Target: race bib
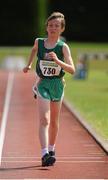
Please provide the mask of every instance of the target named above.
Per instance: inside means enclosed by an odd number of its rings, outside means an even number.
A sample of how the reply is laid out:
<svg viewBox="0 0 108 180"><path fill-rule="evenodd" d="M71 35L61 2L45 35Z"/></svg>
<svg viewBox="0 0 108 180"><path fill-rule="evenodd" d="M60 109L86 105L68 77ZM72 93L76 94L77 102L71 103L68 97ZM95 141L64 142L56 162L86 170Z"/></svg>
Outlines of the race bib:
<svg viewBox="0 0 108 180"><path fill-rule="evenodd" d="M40 60L40 68L42 72L43 75L46 76L58 76L60 73L61 69L62 68L58 65L53 61L49 60L50 61L46 60Z"/></svg>

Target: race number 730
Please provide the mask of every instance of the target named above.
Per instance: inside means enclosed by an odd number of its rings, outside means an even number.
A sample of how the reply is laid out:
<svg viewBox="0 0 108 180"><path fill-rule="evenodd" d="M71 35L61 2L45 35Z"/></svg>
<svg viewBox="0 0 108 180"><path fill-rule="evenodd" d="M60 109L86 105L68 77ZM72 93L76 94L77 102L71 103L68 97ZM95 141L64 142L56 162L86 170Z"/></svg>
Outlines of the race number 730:
<svg viewBox="0 0 108 180"><path fill-rule="evenodd" d="M44 75L55 75L56 71L56 69L54 68L48 67L44 67Z"/></svg>
<svg viewBox="0 0 108 180"><path fill-rule="evenodd" d="M61 69L62 68L53 61L41 60L40 61L40 67L41 71L44 76L58 76L60 73Z"/></svg>

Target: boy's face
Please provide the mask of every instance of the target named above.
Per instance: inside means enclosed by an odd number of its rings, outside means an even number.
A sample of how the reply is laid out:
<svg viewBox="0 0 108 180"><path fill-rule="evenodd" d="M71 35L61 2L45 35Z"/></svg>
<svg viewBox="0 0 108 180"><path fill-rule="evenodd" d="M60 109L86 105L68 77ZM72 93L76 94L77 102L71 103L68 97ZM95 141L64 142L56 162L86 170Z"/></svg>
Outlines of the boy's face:
<svg viewBox="0 0 108 180"><path fill-rule="evenodd" d="M56 19L49 20L47 27L48 36L49 35L58 35L58 36L63 32L64 28L62 28L61 21L61 19L60 18L56 18Z"/></svg>

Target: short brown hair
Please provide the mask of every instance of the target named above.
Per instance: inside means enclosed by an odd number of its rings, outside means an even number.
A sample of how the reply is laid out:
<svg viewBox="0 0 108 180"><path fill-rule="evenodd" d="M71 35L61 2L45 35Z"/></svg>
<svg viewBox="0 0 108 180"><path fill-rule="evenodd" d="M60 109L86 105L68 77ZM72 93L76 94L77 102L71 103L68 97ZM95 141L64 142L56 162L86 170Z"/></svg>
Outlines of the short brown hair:
<svg viewBox="0 0 108 180"><path fill-rule="evenodd" d="M46 25L48 25L48 23L50 20L60 18L61 20L61 25L64 30L65 28L65 18L63 14L59 12L53 12L48 18L46 21Z"/></svg>

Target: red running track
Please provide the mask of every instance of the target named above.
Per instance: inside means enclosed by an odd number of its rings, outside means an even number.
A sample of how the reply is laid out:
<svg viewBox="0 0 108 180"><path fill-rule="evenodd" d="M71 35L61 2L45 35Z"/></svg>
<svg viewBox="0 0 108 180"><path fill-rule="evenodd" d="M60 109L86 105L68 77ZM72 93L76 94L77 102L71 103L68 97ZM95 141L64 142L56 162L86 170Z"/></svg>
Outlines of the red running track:
<svg viewBox="0 0 108 180"><path fill-rule="evenodd" d="M4 108L8 108L7 114L7 118L4 118L6 123L5 124L4 139L2 148L0 147L2 152L0 159L1 163L0 172L0 179L108 179L108 158L106 154L100 146L96 142L91 136L72 115L67 108L63 104L60 119L60 128L56 147L57 163L52 167L41 167L41 161L40 146L38 138L38 132L37 105L36 101L33 97L32 90L32 86L34 82L35 78L35 73L31 72L27 74L23 74L22 72L8 72L0 71L0 79L3 79L0 82L0 126L2 126L3 120ZM4 103L6 99L6 88L9 80L9 85L13 80L12 84L8 106ZM13 79L8 80L9 76L13 76Z"/></svg>

